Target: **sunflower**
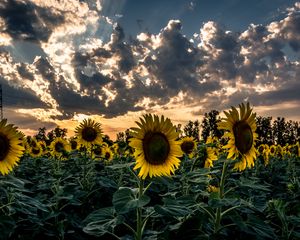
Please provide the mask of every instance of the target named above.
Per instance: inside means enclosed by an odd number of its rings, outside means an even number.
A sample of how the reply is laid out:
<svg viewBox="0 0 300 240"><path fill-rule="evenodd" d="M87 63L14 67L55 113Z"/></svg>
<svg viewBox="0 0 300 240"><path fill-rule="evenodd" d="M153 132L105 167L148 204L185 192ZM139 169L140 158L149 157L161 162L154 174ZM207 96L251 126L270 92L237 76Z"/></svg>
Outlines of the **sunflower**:
<svg viewBox="0 0 300 240"><path fill-rule="evenodd" d="M291 154L290 150L289 145L287 145L282 148L282 152L284 156L291 156Z"/></svg>
<svg viewBox="0 0 300 240"><path fill-rule="evenodd" d="M110 161L113 159L113 154L112 150L108 147L104 147L102 153L102 157L105 159L103 160Z"/></svg>
<svg viewBox="0 0 300 240"><path fill-rule="evenodd" d="M73 138L75 137L69 139L69 144L72 151L78 150L80 147L80 145L77 139L78 138Z"/></svg>
<svg viewBox="0 0 300 240"><path fill-rule="evenodd" d="M280 157L284 156L283 155L283 149L281 145L277 145L276 150L276 155Z"/></svg>
<svg viewBox="0 0 300 240"><path fill-rule="evenodd" d="M0 122L0 172L4 175L8 174L11 170L12 172L13 167L17 165L20 159L20 158L23 154L24 148L22 145L22 139L21 141L22 136L20 134L17 130L18 129L11 124L7 124L7 120L5 119Z"/></svg>
<svg viewBox="0 0 300 240"><path fill-rule="evenodd" d="M193 152L196 148L196 141L191 137L185 137L179 141L181 142L180 146L182 151L191 158L193 154Z"/></svg>
<svg viewBox="0 0 300 240"><path fill-rule="evenodd" d="M207 191L210 193L215 192L219 192L220 190L220 188L213 185L208 185L207 187Z"/></svg>
<svg viewBox="0 0 300 240"><path fill-rule="evenodd" d="M217 148L206 146L214 143L212 138L208 138L206 142L206 145L204 149L204 168L214 167L213 166L213 161L219 160L218 159L218 153Z"/></svg>
<svg viewBox="0 0 300 240"><path fill-rule="evenodd" d="M41 147L40 143L37 142L35 146L34 147L30 147L29 152L30 156L35 158L39 157L43 154L42 145Z"/></svg>
<svg viewBox="0 0 300 240"><path fill-rule="evenodd" d="M256 125L255 120L256 114L252 112L249 102L246 106L243 103L239 105L240 114L237 109L233 107L228 112L224 111L226 118L223 118L221 122L218 124L218 128L229 131L223 135L229 139L228 143L222 148L227 149L228 153L227 159L233 159L240 158L240 160L235 163L234 169L238 169L240 171L244 170L247 167L254 167L254 161L256 158L256 151L254 145L256 140L258 136L255 132L256 130Z"/></svg>
<svg viewBox="0 0 300 240"><path fill-rule="evenodd" d="M33 148L38 147L38 142L36 138L34 137L29 137L28 140L29 146Z"/></svg>
<svg viewBox="0 0 300 240"><path fill-rule="evenodd" d="M265 144L262 144L258 146L257 151L258 157L259 155L262 156L264 154L265 150Z"/></svg>
<svg viewBox="0 0 300 240"><path fill-rule="evenodd" d="M274 145L270 146L269 150L269 154L272 156L274 156L276 152L276 148L278 148Z"/></svg>
<svg viewBox="0 0 300 240"><path fill-rule="evenodd" d="M265 166L269 164L269 146L266 144L262 144L258 146L257 150L257 154L258 156L262 156L263 160L264 160L264 164Z"/></svg>
<svg viewBox="0 0 300 240"><path fill-rule="evenodd" d="M95 160L100 160L102 159L103 149L103 145L96 144L94 145L93 146L91 150L92 158Z"/></svg>
<svg viewBox="0 0 300 240"><path fill-rule="evenodd" d="M71 148L68 142L64 139L60 137L57 137L50 145L50 152L53 157L58 157L62 159L65 158L67 153L71 151Z"/></svg>
<svg viewBox="0 0 300 240"><path fill-rule="evenodd" d="M118 143L115 143L111 146L113 153L117 154L118 152L119 147Z"/></svg>
<svg viewBox="0 0 300 240"><path fill-rule="evenodd" d="M102 142L102 137L101 132L102 134L101 128L101 124L94 121L90 119L85 119L77 128L76 126L75 132L79 142L87 148L91 148L92 144L101 144Z"/></svg>
<svg viewBox="0 0 300 240"><path fill-rule="evenodd" d="M157 176L170 176L180 166L180 158L183 154L180 145L180 141L176 141L179 135L169 118L164 119L164 115L160 118L156 115L146 114L139 120L142 122L136 122L139 128L132 128L132 138L129 139L129 145L135 149L134 156L136 160L136 164L133 170L140 169L139 175L143 180L149 175L150 178Z"/></svg>
<svg viewBox="0 0 300 240"><path fill-rule="evenodd" d="M38 143L40 144L42 151L43 154L47 154L48 151L46 142L44 141L39 141Z"/></svg>

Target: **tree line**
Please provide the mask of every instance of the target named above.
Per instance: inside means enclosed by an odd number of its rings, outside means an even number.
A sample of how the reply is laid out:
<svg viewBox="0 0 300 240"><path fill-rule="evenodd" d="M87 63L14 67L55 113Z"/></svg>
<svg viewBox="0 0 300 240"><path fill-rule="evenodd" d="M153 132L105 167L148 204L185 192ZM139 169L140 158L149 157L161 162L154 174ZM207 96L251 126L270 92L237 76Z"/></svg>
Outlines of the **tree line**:
<svg viewBox="0 0 300 240"><path fill-rule="evenodd" d="M282 117L278 117L274 120L270 117L257 116L256 119L257 131L258 137L256 145L265 144L271 145L274 144L279 144L283 146L287 144L291 145L296 143L300 141L300 125L298 121L287 120ZM210 112L204 114L201 124L199 120L189 121L184 127L180 124L176 125L177 130L180 132L180 137L188 136L193 138L198 141L206 141L209 136L216 137L219 139L221 139L223 135L222 131L218 129L217 124L221 119L219 111L215 110L211 110ZM67 133L67 129L58 126L46 134L46 127L39 128L38 132L35 136L38 140L42 140L49 144L57 137L66 137ZM126 131L117 133L117 141L127 143L130 136L130 131L128 128ZM105 142L111 143L112 142L107 134L104 137Z"/></svg>

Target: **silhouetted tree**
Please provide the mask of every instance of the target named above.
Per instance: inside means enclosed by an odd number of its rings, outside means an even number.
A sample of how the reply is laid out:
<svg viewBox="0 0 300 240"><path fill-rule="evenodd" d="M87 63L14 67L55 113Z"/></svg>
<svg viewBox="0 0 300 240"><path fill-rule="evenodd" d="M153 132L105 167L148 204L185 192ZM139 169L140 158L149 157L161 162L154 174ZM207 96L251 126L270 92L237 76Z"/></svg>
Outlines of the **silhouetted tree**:
<svg viewBox="0 0 300 240"><path fill-rule="evenodd" d="M256 123L257 127L256 132L258 134L258 138L256 144L258 146L261 144L266 144L270 145L273 144L274 140L273 141L272 123L272 117L267 117L257 116L256 119Z"/></svg>
<svg viewBox="0 0 300 240"><path fill-rule="evenodd" d="M275 144L284 145L285 145L286 141L285 139L286 137L286 125L285 120L284 118L276 117L278 118L274 121L272 129L273 130L274 142Z"/></svg>
<svg viewBox="0 0 300 240"><path fill-rule="evenodd" d="M108 135L104 134L106 135L102 135L102 138L103 142L104 142L108 144L110 147L113 143L113 142Z"/></svg>
<svg viewBox="0 0 300 240"><path fill-rule="evenodd" d="M46 143L49 144L56 138L59 137L65 138L67 134L67 129L65 128L60 128L58 125L56 128L48 132L47 137Z"/></svg>
<svg viewBox="0 0 300 240"><path fill-rule="evenodd" d="M285 144L293 144L297 143L298 140L299 142L299 123L295 121L289 120L291 121L286 122L285 129Z"/></svg>
<svg viewBox="0 0 300 240"><path fill-rule="evenodd" d="M121 142L125 142L127 144L129 143L129 139L132 137L130 133L130 131L131 130L127 129L123 132L121 132L117 133L117 137L116 141Z"/></svg>
<svg viewBox="0 0 300 240"><path fill-rule="evenodd" d="M193 121L189 121L187 125L185 126L183 132L184 130L184 135L187 136L192 137L196 140L199 141L199 127L200 125L198 120L194 121L193 123Z"/></svg>
<svg viewBox="0 0 300 240"><path fill-rule="evenodd" d="M39 141L45 141L47 140L46 131L46 127L43 127L38 129L38 133L35 135L33 136Z"/></svg>
<svg viewBox="0 0 300 240"><path fill-rule="evenodd" d="M219 112L216 110L212 110L208 113L205 113L202 121L201 128L202 126L202 131L201 135L203 140L206 142L207 138L210 136L214 136L220 138L222 137L223 133L222 131L218 129L217 123L221 121L219 116Z"/></svg>
<svg viewBox="0 0 300 240"><path fill-rule="evenodd" d="M176 130L179 134L179 138L183 137L182 136L183 131L181 129L182 125L180 124L176 125L175 126Z"/></svg>

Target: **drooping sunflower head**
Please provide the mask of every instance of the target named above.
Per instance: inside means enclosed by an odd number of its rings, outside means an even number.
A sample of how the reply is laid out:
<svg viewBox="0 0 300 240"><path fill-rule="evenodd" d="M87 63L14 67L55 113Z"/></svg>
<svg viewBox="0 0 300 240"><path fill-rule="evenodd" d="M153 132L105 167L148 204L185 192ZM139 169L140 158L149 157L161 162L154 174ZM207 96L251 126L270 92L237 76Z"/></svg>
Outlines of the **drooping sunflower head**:
<svg viewBox="0 0 300 240"><path fill-rule="evenodd" d="M239 107L240 112L233 106L229 112L225 111L224 112L227 118L223 118L221 122L218 125L218 129L228 131L223 135L229 139L228 143L222 148L228 149L228 159L239 159L239 161L235 163L234 169L238 169L240 171L244 170L247 167L253 167L256 156L256 151L254 146L257 138L256 129L256 124L255 120L256 114L252 112L249 102L246 106L243 102Z"/></svg>
<svg viewBox="0 0 300 240"><path fill-rule="evenodd" d="M78 139L81 144L88 148L89 148L93 145L91 144L101 144L102 142L102 135L101 124L96 122L93 120L89 119L85 119L77 128L76 126L75 132Z"/></svg>
<svg viewBox="0 0 300 240"><path fill-rule="evenodd" d="M60 157L58 158L63 159L67 157L67 153L71 151L71 148L68 142L64 139L60 137L57 137L50 145L50 152L53 157Z"/></svg>
<svg viewBox="0 0 300 240"><path fill-rule="evenodd" d="M210 147L210 146L213 142L212 143L212 139L208 138L206 142L206 144L204 148L204 168L208 168L213 167L213 162L217 160L218 160L218 149L215 147Z"/></svg>
<svg viewBox="0 0 300 240"><path fill-rule="evenodd" d="M182 151L190 157L191 157L191 156L193 152L196 148L196 141L191 137L185 137L179 141L181 142L180 146Z"/></svg>
<svg viewBox="0 0 300 240"><path fill-rule="evenodd" d="M180 141L176 140L179 135L169 118L165 118L162 115L160 119L157 115L147 114L140 118L140 122L136 122L139 128L132 128L132 138L129 139L129 145L135 149L134 156L136 160L135 170L140 168L139 176L144 179L148 176L151 178L157 176L170 176L180 166L180 158L183 154L180 145Z"/></svg>
<svg viewBox="0 0 300 240"><path fill-rule="evenodd" d="M23 154L24 148L22 145L22 141L21 139L22 137L15 127L11 124L7 124L7 120L5 119L1 121L0 122L0 171L2 175L5 175L9 173L18 163L20 158Z"/></svg>

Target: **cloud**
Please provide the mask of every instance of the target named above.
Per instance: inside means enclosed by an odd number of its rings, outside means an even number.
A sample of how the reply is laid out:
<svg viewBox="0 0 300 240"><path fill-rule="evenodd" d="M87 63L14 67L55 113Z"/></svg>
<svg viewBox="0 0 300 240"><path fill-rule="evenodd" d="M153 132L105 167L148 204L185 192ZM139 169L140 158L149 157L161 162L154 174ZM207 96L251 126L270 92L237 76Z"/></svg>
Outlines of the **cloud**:
<svg viewBox="0 0 300 240"><path fill-rule="evenodd" d="M47 41L50 35L53 28L63 23L64 19L63 15L57 14L53 12L50 8L42 8L29 1L13 0L3 0L0 4L0 16L4 21L3 32L8 33L12 38L30 41Z"/></svg>
<svg viewBox="0 0 300 240"><path fill-rule="evenodd" d="M284 18L266 25L251 24L242 32L230 31L220 24L210 21L203 24L192 39L182 33L182 23L178 20L172 20L157 34L140 32L136 37L128 40L122 27L104 14L100 1L59 1L52 0L44 1L40 0L22 1L4 1L0 6L0 17L5 27L0 36L0 65L1 83L7 90L4 95L17 96L9 101L9 106L22 108L22 113L28 113L30 108L46 108L48 113L39 114L33 111L32 115L40 119L48 117L50 122L54 119L70 119L77 114L97 114L107 118L115 117L142 111L157 111L158 108L170 111L180 107L188 109L190 114L196 115L216 108L220 111L247 99L257 106L269 106L283 102L300 102L299 68L300 64L298 57L290 57L291 53L299 56L300 24L299 3L288 9ZM18 39L18 45L34 42L36 49L36 56L22 59L16 56L16 40L7 40L7 35L14 39ZM28 18L20 25L19 13ZM17 101L18 97L24 101Z"/></svg>

